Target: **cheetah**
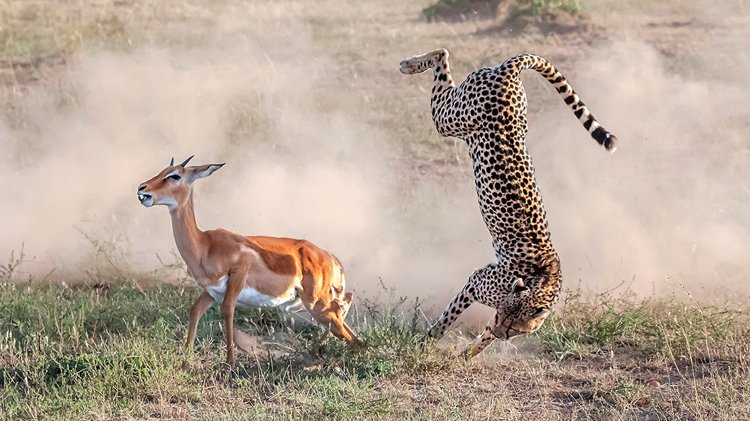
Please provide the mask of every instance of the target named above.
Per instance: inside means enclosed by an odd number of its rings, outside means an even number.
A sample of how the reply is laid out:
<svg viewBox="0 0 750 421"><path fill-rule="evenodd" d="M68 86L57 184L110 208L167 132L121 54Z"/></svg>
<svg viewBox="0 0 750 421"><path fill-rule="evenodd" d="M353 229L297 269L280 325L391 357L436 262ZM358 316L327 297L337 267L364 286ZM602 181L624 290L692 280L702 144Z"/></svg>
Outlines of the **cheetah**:
<svg viewBox="0 0 750 421"><path fill-rule="evenodd" d="M467 143L473 163L476 190L482 216L491 236L497 262L475 270L428 332L428 336L438 340L471 303L477 302L496 309L496 313L483 330L462 353L468 359L478 354L496 339L506 340L518 335L531 333L540 328L560 294L562 277L559 259L551 241L546 215L535 179L533 165L524 143L527 132L527 99L519 75L523 70L534 69L553 85L591 136L608 151L615 152L618 139L599 124L559 71L544 58L530 54L518 55L493 68L482 68L473 72L457 87L452 79L446 49L440 49L402 61L400 71L405 74L417 74L432 68L434 79L431 97L431 113L439 135L458 137Z"/></svg>

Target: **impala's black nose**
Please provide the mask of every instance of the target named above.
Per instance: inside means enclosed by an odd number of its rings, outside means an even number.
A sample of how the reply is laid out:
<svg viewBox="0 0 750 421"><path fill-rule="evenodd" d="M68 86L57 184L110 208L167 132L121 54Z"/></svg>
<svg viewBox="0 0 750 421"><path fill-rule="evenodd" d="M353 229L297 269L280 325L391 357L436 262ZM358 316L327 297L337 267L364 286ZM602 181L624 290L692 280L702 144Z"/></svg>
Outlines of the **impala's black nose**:
<svg viewBox="0 0 750 421"><path fill-rule="evenodd" d="M146 184L143 184L139 186L138 191L139 192L145 189L146 188Z"/></svg>

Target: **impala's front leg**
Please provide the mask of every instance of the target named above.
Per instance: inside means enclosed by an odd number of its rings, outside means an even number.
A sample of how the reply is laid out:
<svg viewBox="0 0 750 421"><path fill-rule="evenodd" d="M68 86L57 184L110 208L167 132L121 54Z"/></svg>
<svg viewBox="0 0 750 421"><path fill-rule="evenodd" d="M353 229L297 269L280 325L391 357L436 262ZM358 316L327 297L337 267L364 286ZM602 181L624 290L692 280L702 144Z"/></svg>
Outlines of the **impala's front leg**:
<svg viewBox="0 0 750 421"><path fill-rule="evenodd" d="M233 326L234 312L237 300L241 292L245 285L245 280L248 272L245 268L235 270L230 273L226 291L224 297L221 307L221 313L225 324L225 328L227 351L227 362L231 370L234 370L235 366L234 328Z"/></svg>
<svg viewBox="0 0 750 421"><path fill-rule="evenodd" d="M196 336L197 326L202 315L214 304L215 300L204 290L199 296L191 307L188 319L189 323L187 335L187 339L185 345L186 348L190 348L193 344Z"/></svg>

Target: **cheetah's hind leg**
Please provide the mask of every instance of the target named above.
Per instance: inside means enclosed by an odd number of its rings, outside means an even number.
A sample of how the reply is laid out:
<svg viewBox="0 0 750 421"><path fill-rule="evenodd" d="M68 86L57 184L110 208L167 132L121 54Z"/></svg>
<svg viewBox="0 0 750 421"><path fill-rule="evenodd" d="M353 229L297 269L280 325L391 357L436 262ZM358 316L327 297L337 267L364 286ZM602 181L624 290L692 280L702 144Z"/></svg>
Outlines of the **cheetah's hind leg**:
<svg viewBox="0 0 750 421"><path fill-rule="evenodd" d="M400 66L400 71L404 74L416 74L421 73L435 66L435 64L441 60L441 58L447 58L448 52L447 50L441 48L422 55L417 56L401 61Z"/></svg>

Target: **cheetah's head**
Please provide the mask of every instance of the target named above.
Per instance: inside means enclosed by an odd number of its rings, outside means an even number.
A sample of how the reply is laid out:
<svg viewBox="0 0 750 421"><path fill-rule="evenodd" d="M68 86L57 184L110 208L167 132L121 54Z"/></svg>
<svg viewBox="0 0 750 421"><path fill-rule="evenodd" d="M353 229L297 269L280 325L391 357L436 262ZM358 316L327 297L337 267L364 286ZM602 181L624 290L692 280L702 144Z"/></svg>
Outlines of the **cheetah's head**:
<svg viewBox="0 0 750 421"><path fill-rule="evenodd" d="M555 258L552 262L548 262L539 271L524 279L516 279L511 286L510 291L504 299L504 306L500 313L500 318L493 332L499 339L508 339L515 336L534 332L540 328L550 313L552 307L557 300L561 286L561 276L558 262Z"/></svg>

